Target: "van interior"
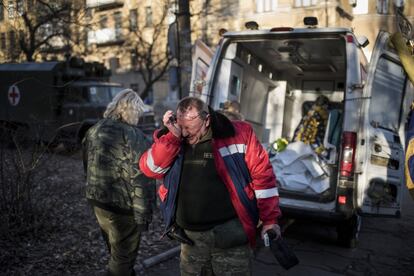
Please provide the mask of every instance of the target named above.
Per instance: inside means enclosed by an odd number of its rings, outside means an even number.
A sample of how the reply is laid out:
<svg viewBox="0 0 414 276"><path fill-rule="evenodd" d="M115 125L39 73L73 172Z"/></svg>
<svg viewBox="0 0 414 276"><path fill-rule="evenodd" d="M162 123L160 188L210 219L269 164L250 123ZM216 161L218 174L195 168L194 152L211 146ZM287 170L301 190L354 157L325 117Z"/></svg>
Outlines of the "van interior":
<svg viewBox="0 0 414 276"><path fill-rule="evenodd" d="M272 163L277 173L280 165L279 174L285 174L285 184L281 176L277 175L282 184L280 188L282 192L295 196L306 197L320 202L332 200L336 186L338 152L346 77L346 45L344 36L331 34L311 39L303 35L264 40L236 40L229 44L221 60L212 93L213 106L222 106L227 101L236 101L240 103L240 111L246 120L251 124L262 143L273 153L272 142L282 139L288 143L287 149L274 155L270 154ZM301 154L307 154L310 159L306 164L295 164L290 160L298 157L302 160ZM295 172L303 170L303 175L293 175L286 168L289 159Z"/></svg>

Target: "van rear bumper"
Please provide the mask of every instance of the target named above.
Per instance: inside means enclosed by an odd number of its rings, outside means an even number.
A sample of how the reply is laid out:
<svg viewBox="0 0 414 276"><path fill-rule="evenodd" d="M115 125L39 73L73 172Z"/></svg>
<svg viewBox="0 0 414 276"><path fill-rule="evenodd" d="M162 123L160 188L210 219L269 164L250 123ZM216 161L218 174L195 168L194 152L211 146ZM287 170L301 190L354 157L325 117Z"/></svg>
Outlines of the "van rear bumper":
<svg viewBox="0 0 414 276"><path fill-rule="evenodd" d="M293 218L311 220L319 221L324 222L337 222L345 220L349 218L349 217L342 213L338 212L333 212L319 211L303 209L294 208L290 207L286 207L280 206L282 213L283 218Z"/></svg>

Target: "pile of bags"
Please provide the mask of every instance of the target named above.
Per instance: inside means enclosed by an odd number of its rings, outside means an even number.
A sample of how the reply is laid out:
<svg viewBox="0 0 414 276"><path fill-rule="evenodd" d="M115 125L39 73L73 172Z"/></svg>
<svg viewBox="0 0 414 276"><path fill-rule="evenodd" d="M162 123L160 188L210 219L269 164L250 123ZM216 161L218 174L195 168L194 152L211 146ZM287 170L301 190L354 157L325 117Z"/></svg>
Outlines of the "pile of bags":
<svg viewBox="0 0 414 276"><path fill-rule="evenodd" d="M302 119L296 129L291 144L285 138L280 138L273 142L269 152L271 162L281 188L287 190L312 194L319 194L329 189L330 183L330 173L331 169L330 164L335 164L337 159L337 149L339 145L341 129L341 113L339 109L335 109L329 110L329 99L324 96L319 96Z"/></svg>

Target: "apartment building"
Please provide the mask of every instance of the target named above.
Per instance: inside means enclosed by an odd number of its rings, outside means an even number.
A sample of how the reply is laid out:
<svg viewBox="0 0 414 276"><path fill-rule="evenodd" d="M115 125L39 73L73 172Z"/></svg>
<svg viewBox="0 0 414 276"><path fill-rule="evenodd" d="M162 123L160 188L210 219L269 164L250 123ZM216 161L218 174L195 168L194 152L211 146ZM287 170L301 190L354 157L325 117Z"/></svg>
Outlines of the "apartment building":
<svg viewBox="0 0 414 276"><path fill-rule="evenodd" d="M168 8L163 1L103 0L76 0L72 1L60 0L42 2L34 0L2 0L0 4L0 62L12 62L54 60L64 60L66 55L82 56L85 60L102 62L112 70L113 80L121 83L125 86L141 92L146 89L152 78L158 78L158 69L165 65L166 54L166 34L168 27ZM167 91L166 87L156 89L162 91ZM165 81L158 84L162 86ZM151 70L149 74L144 73Z"/></svg>
<svg viewBox="0 0 414 276"><path fill-rule="evenodd" d="M82 0L76 0L70 1L62 0L58 0L46 2L33 0L4 0L0 2L0 62L18 62L28 60L38 60L63 59L64 56L72 52L80 40L79 25L77 24L83 12Z"/></svg>
<svg viewBox="0 0 414 276"><path fill-rule="evenodd" d="M377 33L381 30L386 30L390 32L393 32L397 31L397 22L396 18L395 7L403 7L404 13L409 21L414 25L414 0L378 0L374 1L368 0L357 0L359 1L354 1L356 6L352 8L352 13L354 17L350 25L358 35L364 35L369 39L370 43L367 48L366 54L370 57Z"/></svg>
<svg viewBox="0 0 414 276"><path fill-rule="evenodd" d="M114 0L86 0L86 7L88 14L86 21L90 23L87 32L87 60L104 62L112 71L112 80L120 83L141 93L148 93L150 102L152 103L153 91L157 91L156 97L165 97L167 89L164 75L152 85L153 79L158 79L167 66L167 34L170 11L167 1L152 1L148 0L140 1L128 0L124 1Z"/></svg>
<svg viewBox="0 0 414 276"><path fill-rule="evenodd" d="M202 38L209 46L214 47L219 40L218 31L222 28L230 30L245 30L244 24L249 21L256 21L261 29L284 26L287 27L303 27L303 18L307 16L314 16L318 18L319 27L352 27L358 36L366 36L371 42L365 50L368 57L371 55L376 36L380 30L396 31L395 7L403 8L404 13L412 24L414 24L414 0L242 0L208 0L192 1L194 17L192 26L194 30L193 39Z"/></svg>
<svg viewBox="0 0 414 276"><path fill-rule="evenodd" d="M12 61L16 61L20 60L20 51L18 43L19 27L22 23L18 15L23 12L24 6L24 1L20 0L21 1L2 1L0 7L0 61L3 62Z"/></svg>
<svg viewBox="0 0 414 276"><path fill-rule="evenodd" d="M145 0L81 0L73 1L57 0L49 3L72 3L71 10L67 12L72 20L69 24L64 25L58 20L47 22L36 37L46 37L60 28L66 28L66 34L70 34L70 39L63 36L57 36L42 48L36 49L33 55L33 60L63 59L66 54L83 56L86 60L104 62L112 71L112 80L120 83L141 93L146 92L154 102L161 102L168 94L168 74L164 73L165 65L168 58L166 54L168 25L175 20L174 14L177 10L177 1ZM303 26L303 17L308 16L316 16L319 20L319 26L324 27L344 26L354 28L357 35L366 35L371 43L366 49L369 56L376 36L380 29L396 31L395 6L403 7L408 19L414 22L414 0L191 0L190 4L192 36L192 42L200 38L213 49L220 39L219 29L243 30L246 21L256 21L262 29L280 26L289 26L296 27ZM26 28L22 15L25 9L33 14L40 11L34 9L37 0L2 0L0 7L0 62L21 61L27 58L20 48L18 40Z"/></svg>
<svg viewBox="0 0 414 276"><path fill-rule="evenodd" d="M367 55L370 56L378 31L382 29L392 32L396 31L395 7L404 7L404 13L414 25L414 0L252 0L250 1L240 1L244 5L240 5L240 15L238 21L238 28L243 29L244 22L252 20L257 22L261 28L268 28L282 26L298 27L303 26L303 18L306 16L314 16L318 18L319 23L318 27L349 27L353 28L356 34L361 36L364 35L369 39L370 43L366 50Z"/></svg>

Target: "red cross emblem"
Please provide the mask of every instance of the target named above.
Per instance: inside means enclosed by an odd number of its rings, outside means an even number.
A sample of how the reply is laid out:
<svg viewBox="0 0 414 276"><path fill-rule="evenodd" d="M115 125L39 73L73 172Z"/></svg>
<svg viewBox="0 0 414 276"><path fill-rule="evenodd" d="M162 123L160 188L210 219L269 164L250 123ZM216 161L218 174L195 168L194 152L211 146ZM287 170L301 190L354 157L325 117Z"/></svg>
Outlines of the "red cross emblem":
<svg viewBox="0 0 414 276"><path fill-rule="evenodd" d="M20 98L20 92L17 86L15 85L11 85L8 91L8 95L9 103L13 106L14 106L18 105Z"/></svg>

